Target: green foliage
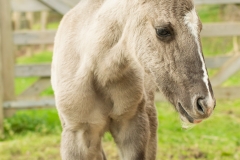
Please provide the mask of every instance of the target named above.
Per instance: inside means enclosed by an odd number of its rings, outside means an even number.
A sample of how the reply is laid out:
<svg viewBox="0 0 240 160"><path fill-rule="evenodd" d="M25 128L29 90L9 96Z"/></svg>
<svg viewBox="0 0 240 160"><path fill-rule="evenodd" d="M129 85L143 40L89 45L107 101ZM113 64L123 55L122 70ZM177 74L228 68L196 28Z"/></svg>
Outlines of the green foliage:
<svg viewBox="0 0 240 160"><path fill-rule="evenodd" d="M24 56L17 58L17 64L31 64L44 63L51 62L52 58L52 52L50 51L42 51L44 52L40 52L33 54L35 55L29 56Z"/></svg>
<svg viewBox="0 0 240 160"><path fill-rule="evenodd" d="M218 22L222 21L220 14L221 16L221 9L220 11L221 6L219 5L200 5L202 6L198 6L197 9L198 14L202 22L207 23L214 22Z"/></svg>
<svg viewBox="0 0 240 160"><path fill-rule="evenodd" d="M1 137L4 139L10 139L17 135L24 135L29 132L34 132L43 134L56 133L60 133L61 129L60 123L59 120L58 115L55 109L40 109L36 110L30 110L18 111L13 117L4 119L4 123L5 137Z"/></svg>

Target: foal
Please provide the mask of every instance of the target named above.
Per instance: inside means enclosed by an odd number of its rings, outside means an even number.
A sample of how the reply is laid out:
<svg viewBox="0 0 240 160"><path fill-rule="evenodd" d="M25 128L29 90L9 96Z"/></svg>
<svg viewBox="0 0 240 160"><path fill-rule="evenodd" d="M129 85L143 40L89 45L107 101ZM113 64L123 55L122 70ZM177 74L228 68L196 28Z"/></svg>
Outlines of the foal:
<svg viewBox="0 0 240 160"><path fill-rule="evenodd" d="M154 94L157 87L174 106L185 124L198 123L210 116L215 106L214 96L205 65L199 37L202 25L196 13L192 0L81 0L78 5L65 15L60 25L56 36L52 66L52 85L55 92L56 105L63 127L61 147L61 155L63 160L102 160L106 159L101 143L101 138L106 131L110 131L120 151L121 160L154 160L156 156L157 137L156 133L157 127L157 117L154 102Z"/></svg>

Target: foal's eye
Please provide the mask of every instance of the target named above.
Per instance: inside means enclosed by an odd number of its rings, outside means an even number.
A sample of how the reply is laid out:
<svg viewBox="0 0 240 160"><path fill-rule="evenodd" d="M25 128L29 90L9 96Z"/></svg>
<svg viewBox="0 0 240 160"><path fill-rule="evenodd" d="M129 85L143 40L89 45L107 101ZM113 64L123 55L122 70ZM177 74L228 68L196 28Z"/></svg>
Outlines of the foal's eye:
<svg viewBox="0 0 240 160"><path fill-rule="evenodd" d="M171 36L171 31L169 29L165 28L158 28L157 27L156 32L159 37L164 37L162 38L166 37Z"/></svg>

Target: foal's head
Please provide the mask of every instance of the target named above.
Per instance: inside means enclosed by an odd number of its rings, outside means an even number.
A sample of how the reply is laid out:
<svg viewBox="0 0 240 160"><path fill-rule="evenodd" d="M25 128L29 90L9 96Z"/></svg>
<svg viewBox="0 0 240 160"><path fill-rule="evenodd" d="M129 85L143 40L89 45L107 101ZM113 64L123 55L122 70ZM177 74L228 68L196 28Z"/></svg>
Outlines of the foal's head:
<svg viewBox="0 0 240 160"><path fill-rule="evenodd" d="M215 101L211 85L208 76L203 57L200 36L202 25L196 13L192 0L146 0L138 4L138 9L136 9L135 18L136 19L133 40L135 47L135 51L146 71L151 72L155 79L159 88L168 99L175 107L179 113L183 122L197 123L210 116L215 106Z"/></svg>

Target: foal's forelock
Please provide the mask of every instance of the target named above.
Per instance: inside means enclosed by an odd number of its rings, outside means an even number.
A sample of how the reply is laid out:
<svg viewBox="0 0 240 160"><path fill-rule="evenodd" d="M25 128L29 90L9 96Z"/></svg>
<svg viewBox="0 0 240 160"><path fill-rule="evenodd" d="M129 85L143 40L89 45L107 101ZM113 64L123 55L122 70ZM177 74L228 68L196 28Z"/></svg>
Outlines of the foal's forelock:
<svg viewBox="0 0 240 160"><path fill-rule="evenodd" d="M208 96L212 98L212 96L210 92L209 85L207 70L206 69L204 60L202 52L200 43L199 30L199 26L201 25L199 19L195 10L195 8L194 8L186 14L184 18L184 22L188 27L188 29L191 33L195 40L196 46L197 44L198 54L199 56L202 64L203 76L202 78L206 86L208 92Z"/></svg>

